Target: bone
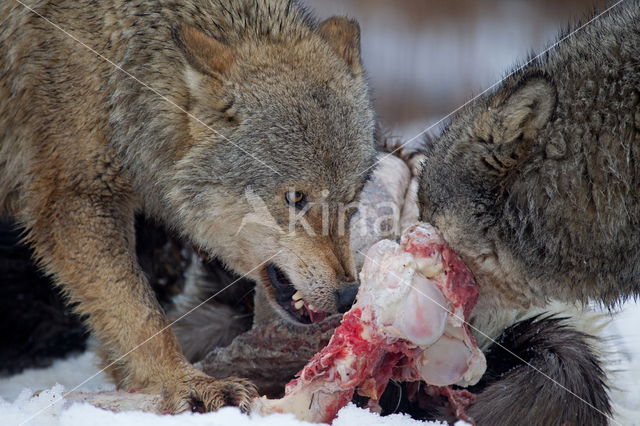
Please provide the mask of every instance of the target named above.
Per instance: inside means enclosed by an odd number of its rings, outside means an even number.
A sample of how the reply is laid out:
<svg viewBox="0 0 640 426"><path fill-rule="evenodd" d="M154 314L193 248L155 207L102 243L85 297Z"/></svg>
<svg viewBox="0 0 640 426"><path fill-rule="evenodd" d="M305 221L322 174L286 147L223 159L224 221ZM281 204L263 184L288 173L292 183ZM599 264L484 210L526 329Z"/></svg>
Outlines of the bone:
<svg viewBox="0 0 640 426"><path fill-rule="evenodd" d="M351 400L355 392L370 398L370 405L375 406L390 379L413 381L423 380L432 386L445 387L452 385L467 386L476 384L486 369L485 359L468 330L466 322L477 300L478 289L469 271L455 254L446 246L433 227L427 224L419 224L408 229L403 235L401 245L391 241L381 241L368 251L361 277L361 284L356 303L344 316L328 345L315 355L287 386L283 398L275 400L260 398L255 400L252 411L257 414L292 413L300 420L329 423L334 419L338 411ZM421 269L430 274L440 271L432 280L423 277ZM434 268L434 263L440 263L440 268Z"/></svg>
<svg viewBox="0 0 640 426"><path fill-rule="evenodd" d="M442 336L439 340L426 349L423 355L424 359L420 374L423 379L429 384L437 386L445 386L462 381L465 373L468 371L471 360L471 350L465 345L463 341L446 336Z"/></svg>
<svg viewBox="0 0 640 426"><path fill-rule="evenodd" d="M411 282L411 289L396 317L394 325L406 339L411 341L418 345L431 345L439 339L444 332L448 316L448 303L434 281L429 280L420 275L415 275Z"/></svg>
<svg viewBox="0 0 640 426"><path fill-rule="evenodd" d="M372 177L363 190L360 203L351 223L351 246L355 256L357 270L362 267L365 259L364 254L369 248L382 239L393 239L399 237L406 227L417 222L418 217L415 193L417 189L417 182L408 164L398 157L382 154L379 158L380 162ZM412 187L412 182L416 183Z"/></svg>

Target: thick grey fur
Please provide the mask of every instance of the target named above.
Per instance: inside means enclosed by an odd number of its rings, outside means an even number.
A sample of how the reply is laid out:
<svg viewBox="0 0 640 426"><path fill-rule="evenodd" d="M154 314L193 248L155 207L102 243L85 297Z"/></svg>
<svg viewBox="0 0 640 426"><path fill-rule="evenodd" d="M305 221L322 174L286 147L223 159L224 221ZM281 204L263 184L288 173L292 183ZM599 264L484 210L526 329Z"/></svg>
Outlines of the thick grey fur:
<svg viewBox="0 0 640 426"><path fill-rule="evenodd" d="M476 275L482 288L480 307L541 305L550 298L583 302L593 299L611 305L640 291L640 1L629 0L585 27L502 82L494 92L480 98L455 116L442 135L431 143L421 178L419 196L422 219L437 225L451 246L460 253Z"/></svg>

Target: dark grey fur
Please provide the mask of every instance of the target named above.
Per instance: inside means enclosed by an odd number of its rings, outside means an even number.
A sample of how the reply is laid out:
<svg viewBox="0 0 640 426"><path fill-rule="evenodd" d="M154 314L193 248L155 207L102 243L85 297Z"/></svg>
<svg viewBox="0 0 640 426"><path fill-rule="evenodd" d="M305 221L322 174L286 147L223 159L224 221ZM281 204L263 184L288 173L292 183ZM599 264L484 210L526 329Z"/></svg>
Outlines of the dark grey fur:
<svg viewBox="0 0 640 426"><path fill-rule="evenodd" d="M550 298L582 302L593 299L612 305L622 298L640 295L640 1L629 0L610 13L596 20L505 80L493 93L482 97L457 115L439 138L431 143L421 178L419 196L422 219L436 225L452 247L462 255L477 277L482 287L480 306L527 306L541 303Z"/></svg>
<svg viewBox="0 0 640 426"><path fill-rule="evenodd" d="M593 337L580 332L565 324L561 318L535 317L515 324L504 331L499 339L485 353L489 370L473 391L478 393L476 401L468 410L468 414L480 425L526 425L530 426L571 425L606 425L611 409L605 377L600 358L592 347Z"/></svg>

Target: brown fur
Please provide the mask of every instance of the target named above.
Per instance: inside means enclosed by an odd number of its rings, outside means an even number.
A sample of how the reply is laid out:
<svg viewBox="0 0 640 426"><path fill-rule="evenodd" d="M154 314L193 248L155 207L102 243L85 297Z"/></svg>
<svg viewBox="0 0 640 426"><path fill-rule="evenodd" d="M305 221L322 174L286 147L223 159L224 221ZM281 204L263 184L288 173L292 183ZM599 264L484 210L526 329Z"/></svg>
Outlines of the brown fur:
<svg viewBox="0 0 640 426"><path fill-rule="evenodd" d="M310 302L327 311L336 311L336 292L354 279L353 257L349 251L349 236L320 232L320 207L308 209L315 236L303 232L283 233L253 222L241 228L241 219L252 210L244 191L249 188L264 201L271 216L285 229L289 213L283 194L292 187L306 192L311 201L351 202L365 183L358 173L373 163L373 116L359 57L357 24L341 18L319 27L295 2L285 0L152 2L45 0L28 2L33 9L152 88L146 88L27 9L9 0L0 3L0 214L16 216L28 230L27 238L41 263L77 305L101 343L103 356L120 388L164 393L166 409L176 413L194 405L208 411L229 404L245 407L256 391L250 383L237 379L218 380L206 376L187 362L136 260L134 248L134 213L141 211L169 225L239 273L261 282L260 260L269 259L288 274L293 284ZM331 215L330 230L338 227L336 215ZM268 301L286 316L271 296Z"/></svg>

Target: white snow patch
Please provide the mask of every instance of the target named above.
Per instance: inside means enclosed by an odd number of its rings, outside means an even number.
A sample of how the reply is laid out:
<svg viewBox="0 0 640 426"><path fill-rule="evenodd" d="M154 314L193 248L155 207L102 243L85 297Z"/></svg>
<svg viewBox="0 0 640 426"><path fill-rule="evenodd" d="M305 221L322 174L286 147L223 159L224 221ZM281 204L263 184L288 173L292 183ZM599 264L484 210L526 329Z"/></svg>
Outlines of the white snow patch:
<svg viewBox="0 0 640 426"><path fill-rule="evenodd" d="M605 333L611 337L610 343L616 352L609 366L610 373L611 395L614 405L614 418L620 425L640 426L640 302L626 303L609 328Z"/></svg>
<svg viewBox="0 0 640 426"><path fill-rule="evenodd" d="M98 373L98 367L99 361L93 352L88 351L80 355L57 361L49 368L41 369L28 369L21 373L10 377L0 379L0 398L11 401L15 399L24 389L38 390L51 388L57 384L61 384L67 389L73 389L80 392L92 392L115 389L113 385L108 383L105 373ZM87 381L86 380L95 374L95 377ZM85 381L82 386L77 386Z"/></svg>
<svg viewBox="0 0 640 426"><path fill-rule="evenodd" d="M137 412L127 412L117 413L97 408L87 404L76 403L67 408L63 401L64 386L56 385L52 389L40 392L37 396L25 389L12 404L0 398L0 424L5 425L72 426L85 426L89 420L92 426L246 426L308 426L314 424L296 420L292 414L275 414L267 416L248 416L243 414L236 408L226 407L214 413L200 414L186 413L174 416ZM445 424L438 422L426 422L414 420L406 415L394 415L383 417L350 404L339 412L338 417L334 422L333 426L351 426L356 425L379 426L422 426L433 425L440 426ZM458 421L457 426L465 425Z"/></svg>
<svg viewBox="0 0 640 426"><path fill-rule="evenodd" d="M356 425L379 426L403 426L446 425L446 423L436 422L425 422L412 419L410 416L402 414L395 414L382 417L367 410L361 409L351 403L339 411L337 419L333 422L332 426L351 426Z"/></svg>

